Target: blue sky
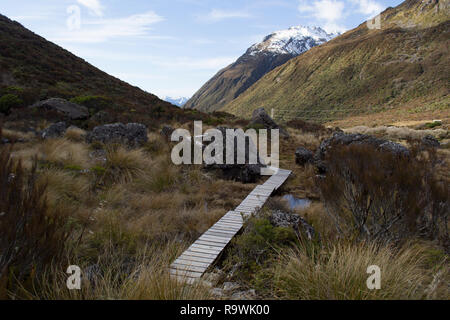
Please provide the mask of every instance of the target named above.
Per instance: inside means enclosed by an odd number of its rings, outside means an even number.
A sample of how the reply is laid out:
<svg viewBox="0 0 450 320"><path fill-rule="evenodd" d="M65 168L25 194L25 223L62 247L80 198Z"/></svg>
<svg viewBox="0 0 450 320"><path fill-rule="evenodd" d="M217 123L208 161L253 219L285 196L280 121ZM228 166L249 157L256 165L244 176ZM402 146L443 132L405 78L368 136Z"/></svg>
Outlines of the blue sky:
<svg viewBox="0 0 450 320"><path fill-rule="evenodd" d="M272 32L297 25L315 25L323 27L329 31L344 31L355 27L389 6L395 6L403 1L396 0L219 0L38 0L0 0L0 13L19 22L36 33L74 53L104 71L160 97L189 97L220 69L228 65L245 52L247 48Z"/></svg>

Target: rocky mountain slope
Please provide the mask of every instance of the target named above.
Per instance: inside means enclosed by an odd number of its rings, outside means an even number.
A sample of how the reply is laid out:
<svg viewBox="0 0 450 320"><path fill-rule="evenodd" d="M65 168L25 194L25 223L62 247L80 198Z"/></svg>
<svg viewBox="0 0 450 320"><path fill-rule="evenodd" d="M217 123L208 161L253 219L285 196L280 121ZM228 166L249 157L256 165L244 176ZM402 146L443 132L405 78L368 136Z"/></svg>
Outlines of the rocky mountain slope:
<svg viewBox="0 0 450 320"><path fill-rule="evenodd" d="M0 14L0 96L5 93L19 95L23 104L29 105L39 100L54 97L70 99L79 96L99 96L104 97L109 101L113 101L115 110L121 113L129 111L151 113L155 110L159 113L161 109L177 109L169 103L161 100L157 97L107 74L60 47L35 34L18 23ZM113 108L113 104L108 104L104 108Z"/></svg>
<svg viewBox="0 0 450 320"><path fill-rule="evenodd" d="M263 39L263 41L252 46L234 63L220 71L201 88L186 104L183 108L191 108L207 112L215 111L221 108L244 92L268 72L315 46L319 45L333 38L337 34L329 34L319 27L306 27L299 26L272 33Z"/></svg>
<svg viewBox="0 0 450 320"><path fill-rule="evenodd" d="M448 53L450 42L450 17L449 0L407 0L395 8L388 8L381 14L381 29L369 29L366 22L346 33L291 60L267 74L254 85L236 99L229 103L221 110L249 117L255 109L263 107L267 110L274 109L274 118L288 120L295 118L325 122L354 115L366 115L390 112L389 117L395 116L399 119L408 119L412 116L426 112L433 117L448 117L450 104L449 93L450 57Z"/></svg>

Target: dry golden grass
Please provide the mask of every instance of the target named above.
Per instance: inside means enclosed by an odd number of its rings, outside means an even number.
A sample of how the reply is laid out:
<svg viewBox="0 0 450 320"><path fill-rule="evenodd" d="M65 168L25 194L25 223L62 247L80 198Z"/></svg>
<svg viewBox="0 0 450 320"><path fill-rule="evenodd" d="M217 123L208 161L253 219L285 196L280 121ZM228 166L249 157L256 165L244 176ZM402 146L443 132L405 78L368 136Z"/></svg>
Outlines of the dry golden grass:
<svg viewBox="0 0 450 320"><path fill-rule="evenodd" d="M210 289L200 282L189 285L170 276L168 267L173 259L182 252L185 247L175 243L169 243L161 247L143 248L134 258L131 264L124 260L125 254L119 251L109 250L98 257L95 267L86 272L87 269L83 261L74 261L84 268L84 275L80 290L68 290L66 286L67 275L65 271L55 267L42 276L41 285L31 290L24 290L21 295L29 299L72 300L116 300L120 299L135 300L200 300L211 299ZM124 269L125 262L129 267Z"/></svg>
<svg viewBox="0 0 450 320"><path fill-rule="evenodd" d="M86 135L86 131L79 128L73 127L69 127L71 128L68 128L64 136L69 140L76 142L80 142L84 141Z"/></svg>
<svg viewBox="0 0 450 320"><path fill-rule="evenodd" d="M143 175L144 169L151 165L151 164L147 155L146 157L141 149L128 150L121 146L112 146L107 148L106 157L106 162L105 166L107 170L107 179L117 183L132 181L135 178Z"/></svg>
<svg viewBox="0 0 450 320"><path fill-rule="evenodd" d="M89 165L89 155L88 157L89 150L87 145L83 143L75 143L69 140L64 138L58 139L52 139L46 140L41 143L39 147L39 160L45 161L54 164L64 166L78 166L86 169Z"/></svg>
<svg viewBox="0 0 450 320"><path fill-rule="evenodd" d="M372 244L360 244L338 243L321 250L313 248L308 250L301 248L293 249L281 254L280 261L275 270L275 289L277 297L287 299L333 299L354 300L377 299L420 299L434 297L438 291L442 294L442 286L446 286L448 282L448 266L442 260L441 267L437 270L426 269L427 252L421 246L409 246L397 251L389 247L378 247ZM378 265L381 270L381 290L368 290L366 283L368 277L367 268L372 265ZM447 295L440 295L440 299L448 299ZM437 279L433 284L433 279Z"/></svg>
<svg viewBox="0 0 450 320"><path fill-rule="evenodd" d="M443 139L448 137L448 130L443 129L425 130L418 130L412 129L405 127L394 127L380 126L371 128L364 126L358 126L354 127L343 130L349 133L358 133L372 135L382 137L389 139L401 140L410 139L420 139L428 135L433 136L438 139Z"/></svg>
<svg viewBox="0 0 450 320"><path fill-rule="evenodd" d="M25 133L20 131L8 129L3 128L1 133L2 137L10 140L11 141L15 141L20 139L25 140L30 140L34 138L35 136L33 132Z"/></svg>

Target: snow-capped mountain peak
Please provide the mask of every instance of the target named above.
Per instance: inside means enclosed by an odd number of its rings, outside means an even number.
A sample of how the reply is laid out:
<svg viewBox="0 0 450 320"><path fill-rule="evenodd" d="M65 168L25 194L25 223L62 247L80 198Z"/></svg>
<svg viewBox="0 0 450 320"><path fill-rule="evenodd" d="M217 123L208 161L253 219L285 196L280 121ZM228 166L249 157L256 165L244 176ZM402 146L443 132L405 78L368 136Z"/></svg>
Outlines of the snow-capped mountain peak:
<svg viewBox="0 0 450 320"><path fill-rule="evenodd" d="M182 107L189 99L185 97L173 98L166 96L164 99L164 100L173 104L177 106Z"/></svg>
<svg viewBox="0 0 450 320"><path fill-rule="evenodd" d="M249 48L248 54L253 55L266 52L268 53L285 54L296 56L316 46L326 42L339 35L339 33L328 33L320 27L315 27L295 26L284 30L277 31L265 37L262 42L255 44Z"/></svg>

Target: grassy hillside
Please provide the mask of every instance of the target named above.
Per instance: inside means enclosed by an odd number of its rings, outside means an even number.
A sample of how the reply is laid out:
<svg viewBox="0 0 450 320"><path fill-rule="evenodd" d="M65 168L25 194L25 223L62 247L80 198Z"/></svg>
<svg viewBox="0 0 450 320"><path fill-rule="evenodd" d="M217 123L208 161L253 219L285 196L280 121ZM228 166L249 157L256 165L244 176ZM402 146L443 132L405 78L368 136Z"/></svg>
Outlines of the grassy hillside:
<svg viewBox="0 0 450 320"><path fill-rule="evenodd" d="M0 15L0 95L9 94L18 95L22 102L18 106L25 106L39 100L51 97L73 98L79 96L99 96L106 97L110 102L106 107L121 112L138 111L151 113L162 108L172 108L171 104L161 100L157 97L138 88L130 85L96 68L80 58L28 30L18 23Z"/></svg>
<svg viewBox="0 0 450 320"><path fill-rule="evenodd" d="M449 85L450 63L448 52L450 23L448 1L434 1L427 4L414 0L409 0L394 8L390 8L382 13L382 29L369 30L365 23L325 44L314 48L270 72L235 100L221 110L249 117L254 109L263 107L269 110L273 108L276 119L289 120L296 117L323 122L359 115L368 115L402 110L396 113L397 121L411 118L411 114L428 111L432 117L449 117Z"/></svg>
<svg viewBox="0 0 450 320"><path fill-rule="evenodd" d="M263 76L268 72L288 61L293 56L286 54L274 56L263 54L253 55L245 54L234 63L218 72L215 76L202 86L202 87L186 104L183 108L194 108L206 112L217 111L244 92Z"/></svg>

